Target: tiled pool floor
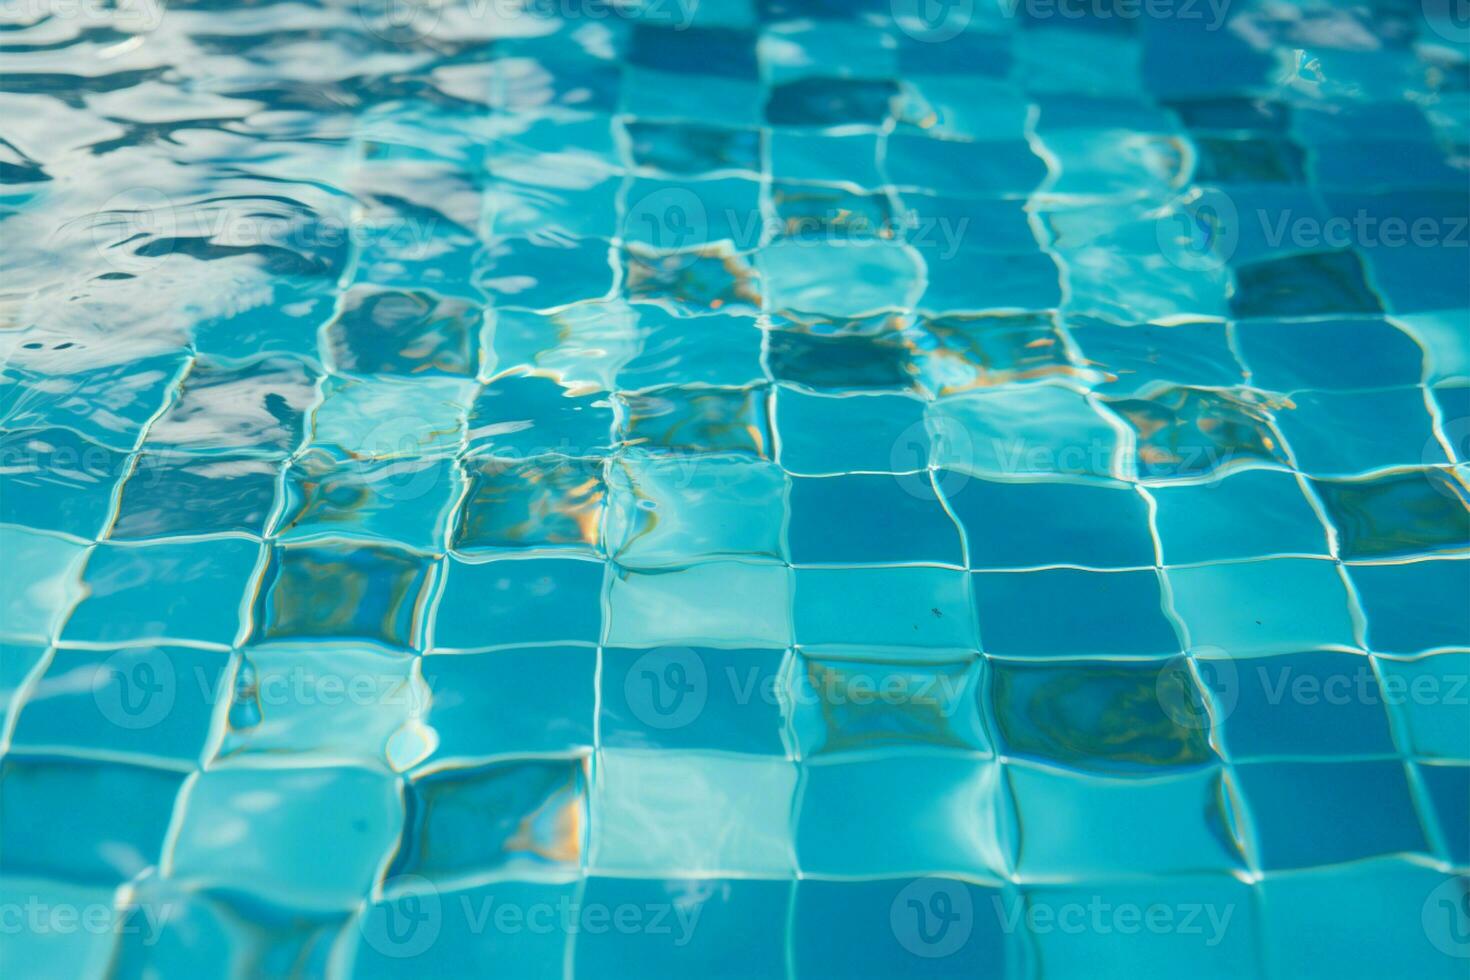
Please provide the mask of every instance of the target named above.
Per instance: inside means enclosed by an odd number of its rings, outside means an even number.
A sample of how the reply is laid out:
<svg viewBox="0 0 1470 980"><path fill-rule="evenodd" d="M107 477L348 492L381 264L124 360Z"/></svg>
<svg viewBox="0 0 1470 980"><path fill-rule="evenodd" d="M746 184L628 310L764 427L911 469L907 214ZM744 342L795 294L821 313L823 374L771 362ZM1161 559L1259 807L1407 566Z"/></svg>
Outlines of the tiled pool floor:
<svg viewBox="0 0 1470 980"><path fill-rule="evenodd" d="M3 12L0 530L6 567L0 632L0 971L18 977L955 978L1464 977L1470 950L1470 292L1466 31L1448 3L700 0L411 3L57 3Z"/></svg>

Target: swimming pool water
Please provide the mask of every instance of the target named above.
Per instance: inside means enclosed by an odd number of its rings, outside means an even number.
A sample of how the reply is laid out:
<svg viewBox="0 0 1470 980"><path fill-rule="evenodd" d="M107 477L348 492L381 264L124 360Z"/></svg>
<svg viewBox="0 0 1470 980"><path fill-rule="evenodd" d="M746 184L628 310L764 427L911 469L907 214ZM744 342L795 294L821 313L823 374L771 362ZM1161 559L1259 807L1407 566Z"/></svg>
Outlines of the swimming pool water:
<svg viewBox="0 0 1470 980"><path fill-rule="evenodd" d="M1470 199L1470 36L1453 3L1045 0L387 0L46 2L0 12L3 268L0 694L0 970L18 977L726 977L733 978L1464 977L1470 961Z"/></svg>

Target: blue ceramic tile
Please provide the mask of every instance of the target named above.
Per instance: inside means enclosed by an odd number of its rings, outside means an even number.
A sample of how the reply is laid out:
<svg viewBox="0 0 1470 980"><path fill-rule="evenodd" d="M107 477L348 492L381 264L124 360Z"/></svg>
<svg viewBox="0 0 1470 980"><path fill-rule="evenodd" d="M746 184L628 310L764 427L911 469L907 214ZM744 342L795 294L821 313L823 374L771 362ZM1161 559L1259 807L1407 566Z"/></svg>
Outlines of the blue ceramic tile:
<svg viewBox="0 0 1470 980"><path fill-rule="evenodd" d="M728 649L671 646L648 649L605 648L603 652L598 725L602 744L618 748L674 749L702 748L716 750L783 755L785 651L765 649Z"/></svg>
<svg viewBox="0 0 1470 980"><path fill-rule="evenodd" d="M1406 563L1348 566L1348 573L1364 611L1369 645L1375 651L1406 653L1461 644L1470 633L1470 606L1462 601L1470 589L1470 563L1451 561L1417 561Z"/></svg>
<svg viewBox="0 0 1470 980"><path fill-rule="evenodd" d="M276 507L280 464L274 461L252 458L206 458L160 453L144 453L137 457L123 489L116 519L109 534L114 540L227 532L262 534Z"/></svg>
<svg viewBox="0 0 1470 980"><path fill-rule="evenodd" d="M1181 644L1163 610L1158 575L1153 571L1098 572L1062 568L1022 572L977 572L973 576L981 639L987 653L1001 655L1062 656L1084 654L1155 656L1179 651Z"/></svg>
<svg viewBox="0 0 1470 980"><path fill-rule="evenodd" d="M435 647L466 649L527 643L578 641L595 642L599 637L599 599L604 571L600 562L553 559L537 559L468 563L450 557L442 569L444 584L437 612Z"/></svg>
<svg viewBox="0 0 1470 980"><path fill-rule="evenodd" d="M1230 712L1223 726L1225 748L1235 761L1271 757L1391 755L1396 749L1390 731L1389 706L1399 702L1399 693L1384 690L1368 657L1353 653L1315 652L1236 660L1232 676L1215 678L1214 693Z"/></svg>
<svg viewBox="0 0 1470 980"><path fill-rule="evenodd" d="M796 849L802 871L808 874L913 874L933 870L981 876L998 871L1003 864L999 840L998 763L961 756L912 755L879 759L830 759L819 765L804 765L796 826ZM861 807L846 808L842 801L861 801ZM903 797L893 796L894 787L902 787ZM903 799L921 803L910 807Z"/></svg>
<svg viewBox="0 0 1470 980"><path fill-rule="evenodd" d="M127 545L102 543L90 552L81 578L85 595L66 622L62 635L66 639L93 642L124 642L140 640L193 640L227 645L234 642L241 625L262 548L256 542L235 536L208 539Z"/></svg>
<svg viewBox="0 0 1470 980"><path fill-rule="evenodd" d="M1152 780L1087 778L1063 770L1035 769L1022 765L1006 765L1005 772L1016 807L1020 838L1018 866L1022 875L1046 878L1070 869L1100 877L1116 877L1144 872L1159 876L1208 871L1243 871L1244 860L1239 843L1231 836L1220 770L1214 768Z"/></svg>
<svg viewBox="0 0 1470 980"><path fill-rule="evenodd" d="M146 764L149 758L191 763L203 753L217 707L226 700L223 680L229 656L225 653L178 647L139 647L110 650L58 649L28 694L10 743L22 751L93 751L132 754Z"/></svg>
<svg viewBox="0 0 1470 980"><path fill-rule="evenodd" d="M107 521L117 484L128 471L127 455L91 442L69 428L8 431L0 440L0 458L6 475L4 495L0 497L0 520L33 528L58 531L84 538L98 537Z"/></svg>
<svg viewBox="0 0 1470 980"><path fill-rule="evenodd" d="M1308 762L1259 762L1238 764L1235 768L1241 795L1252 816L1260 863L1267 869L1299 868L1351 861L1379 855L1423 851L1425 839L1411 798L1403 764L1397 761L1316 761ZM1337 820L1338 832L1329 835L1318 832L1315 819Z"/></svg>
<svg viewBox="0 0 1470 980"><path fill-rule="evenodd" d="M785 933L790 882L734 879L650 880L595 876L588 879L586 896L587 908L607 908L610 916L620 915L627 928L587 929L576 938L577 976L639 978L654 975L695 975L732 980L752 975L776 975L785 969Z"/></svg>
<svg viewBox="0 0 1470 980"><path fill-rule="evenodd" d="M159 864L164 840L184 775L178 771L125 764L9 754L3 766L6 789L0 803L8 875L36 874L114 887ZM115 805L120 798L131 801L125 808Z"/></svg>
<svg viewBox="0 0 1470 980"><path fill-rule="evenodd" d="M431 566L430 560L402 549L334 541L328 544L279 546L273 548L257 602L255 639L259 641L309 637L368 640L399 648L413 645L420 630Z"/></svg>
<svg viewBox="0 0 1470 980"><path fill-rule="evenodd" d="M572 751L592 746L594 675L597 662L596 650L585 647L537 647L472 654L434 655L423 659L422 677L432 699L427 719L438 735L436 757L440 760Z"/></svg>
<svg viewBox="0 0 1470 980"><path fill-rule="evenodd" d="M1328 555L1326 530L1295 475L1283 470L1249 469L1206 483L1168 484L1149 488L1156 505L1155 519L1165 563L1178 564L1289 554Z"/></svg>
<svg viewBox="0 0 1470 980"><path fill-rule="evenodd" d="M257 4L242 18L205 3L157 22L147 3L6 17L23 111L6 116L0 462L0 881L1 961L17 976L648 977L691 974L748 978L1457 976L1465 954L1467 580L1470 545L1470 344L1466 340L1466 35L1446 0L1361 5L863 0L569 1L489 11L455 4Z"/></svg>
<svg viewBox="0 0 1470 980"><path fill-rule="evenodd" d="M906 976L928 980L951 980L1004 970L1020 954L1009 943L992 904L1000 900L1000 891L961 878L933 875L844 881L804 879L797 883L793 914L791 954L797 979L812 980L838 975L856 977Z"/></svg>
<svg viewBox="0 0 1470 980"><path fill-rule="evenodd" d="M1463 550L1470 542L1470 493L1453 474L1436 468L1403 471L1361 480L1322 480L1312 482L1339 536L1339 547L1342 558L1367 559Z"/></svg>
<svg viewBox="0 0 1470 980"><path fill-rule="evenodd" d="M1133 489L1117 485L1104 485L947 479L942 482L947 500L965 530L971 568L999 569L1056 564L1071 564L1100 568L1145 566L1154 564L1154 549L1146 501Z"/></svg>
<svg viewBox="0 0 1470 980"><path fill-rule="evenodd" d="M791 483L789 540L792 561L803 564L869 564L893 562L963 563L961 533L939 501L909 494L904 484L886 475L847 475L830 477L794 479Z"/></svg>
<svg viewBox="0 0 1470 980"><path fill-rule="evenodd" d="M1200 767L1216 759L1207 742L1208 731L1194 720L1206 718L1204 696L1183 673L1178 660L1135 663L1070 661L1052 663L994 660L990 695L997 736L1005 753L1075 769L1134 775Z"/></svg>
<svg viewBox="0 0 1470 980"><path fill-rule="evenodd" d="M388 876L413 875L436 881L494 871L522 870L527 866L575 866L582 852L581 829L585 824L586 789L582 762L576 758L517 761L464 769L454 768L425 775L409 783L404 798L404 834ZM489 822L481 815L488 810L496 814Z"/></svg>
<svg viewBox="0 0 1470 980"><path fill-rule="evenodd" d="M212 889L243 874L237 887L265 899L313 911L347 911L355 907L384 862L405 815L396 783L390 776L354 768L325 767L305 769L223 769L206 774L191 788L185 817L178 829L172 857L173 877Z"/></svg>

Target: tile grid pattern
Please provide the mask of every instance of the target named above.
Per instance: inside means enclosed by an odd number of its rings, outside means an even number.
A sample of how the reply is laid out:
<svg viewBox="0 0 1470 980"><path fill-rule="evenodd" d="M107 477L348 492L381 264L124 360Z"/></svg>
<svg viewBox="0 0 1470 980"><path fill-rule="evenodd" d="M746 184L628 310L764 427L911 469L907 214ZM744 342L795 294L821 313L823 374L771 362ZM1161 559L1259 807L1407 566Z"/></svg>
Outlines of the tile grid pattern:
<svg viewBox="0 0 1470 980"><path fill-rule="evenodd" d="M1275 319L1228 270L1160 266L1118 244L1088 242L1087 209L1176 207L1178 187L1096 131L1047 130L1047 104L1032 105L1016 141L1047 166L1038 188L1010 196L1058 277L1053 301L950 303L957 274L939 253L885 238L752 248L675 268L611 242L646 174L610 112L528 110L508 78L492 119L565 125L608 120L617 194L606 234L576 238L563 273L538 243L484 234L480 300L458 318L438 290L372 307L383 271L352 249L314 350L276 355L269 391L251 380L270 357L238 363L201 345L170 360L164 385L135 399L137 438L71 427L22 399L10 400L9 429L34 440L55 424L126 457L95 526L38 527L21 495L6 535L40 587L8 640L5 845L22 891L178 900L206 920L256 915L212 888L241 889L300 918L267 937L323 968L369 975L396 962L366 918L393 900L382 886L433 883L446 914L444 939L409 968L464 953L450 933L455 899L515 881L540 902L570 886L573 904L641 902L673 877L712 879L708 904L733 930L782 914L753 957L800 976L821 976L835 935L864 955L915 962L888 914L916 874L949 873L974 894L977 938L932 976L1003 961L1016 974L1064 971L1079 949L1058 936L997 935L990 899L1124 893L1137 874L1163 875L1179 902L1250 905L1220 952L1290 976L1280 956L1286 898L1344 887L1321 870L1407 853L1351 872L1351 887L1432 888L1444 870L1468 867L1457 829L1469 756L1447 686L1436 705L1356 703L1308 724L1365 729L1348 752L1300 733L1280 746L1246 732L1243 719L1273 681L1351 675L1362 658L1376 686L1413 673L1447 685L1464 675L1465 635L1419 623L1387 584L1406 568L1447 598L1465 585L1465 453L1452 434L1467 378L1451 326L1464 311L1419 306L1394 263L1362 254L1382 309L1328 309ZM789 122L758 125L760 228L776 217L777 137L833 124L873 136L874 189L902 214L921 138L978 147L964 103L933 105L937 138L906 118L849 126L870 98L862 84L833 79L794 109L776 96L780 45L822 44L774 12L760 36L759 106ZM782 428L784 404L853 413L872 390L910 401L931 469L875 471L839 459L900 444L902 432L854 446ZM1429 365L1411 384L1333 388L1261 381L1299 371L1282 337L1332 319L1393 362L1407 348ZM744 319L760 374L737 384L619 383L658 329L694 362L694 325L714 316ZM175 804L81 826L100 846L60 854L20 821L52 793L91 794L94 776L125 800L171 785ZM1208 504L1245 523L1295 488L1310 552L1264 540L1187 541L1185 522ZM218 510L159 512L127 484L154 475L149 448L181 456L222 494ZM960 683L957 712L936 717L916 698L867 714L814 683ZM577 973L604 965L592 934L535 949L510 932L474 955L515 956L530 972ZM1026 66L1097 38L1043 24L1006 33L1015 103L1048 94L1017 85ZM889 297L833 297L804 275L808 264L847 269L861 247ZM1124 531L1045 556L1037 522L1115 513ZM1029 716L1073 687L1115 693L1131 722ZM365 839L303 881L286 870L337 839L309 819L337 807ZM536 46L554 101L604 64ZM1130 845L1133 826L1061 824L1069 811L1159 820L1180 841ZM704 714L668 729L662 712L689 670L703 670ZM639 35L664 29L615 22L627 92L656 88L636 67ZM525 186L491 141L484 190L571 203ZM259 449L276 437L269 507L239 508ZM558 294L583 278L582 254L610 248L607 297ZM1384 395L1367 443L1339 445L1355 397ZM1303 837L1346 812L1362 819L1343 851L1320 850ZM169 712L145 724L129 699L168 671ZM370 679L368 703L328 703L323 677ZM594 490L565 494L556 465L591 458ZM734 689L748 666L780 692L766 710ZM363 370L385 324L401 327L395 364ZM1148 367L1196 342L1200 377ZM1015 305L1024 321L942 322L945 316ZM1157 328L1142 359L1134 324L1186 312L1196 321ZM122 940L102 955L133 970L155 953ZM456 823L455 812L491 812L491 800L514 826ZM228 421L259 437L252 446L212 440ZM163 729L195 739L186 758L151 736ZM712 525L706 500L744 515L735 528ZM1424 405L1416 424L1389 401L1412 390ZM988 227L963 262L989 271ZM242 821L265 796L290 817ZM545 346L528 359L518 347L527 321ZM530 464L499 484L498 452ZM35 384L22 355L6 371L17 385ZM892 25L870 32L927 56ZM725 708L749 730L702 725ZM786 457L824 454L814 477ZM713 202L713 178L681 185ZM1161 39L1106 40L1152 53ZM1044 484L1057 511L1028 509ZM420 458L448 463L421 483ZM662 970L668 944L640 952ZM386 401L350 402L375 384ZM848 193L862 180L810 185ZM892 301L925 284L917 306ZM601 344L602 364L573 357Z"/></svg>

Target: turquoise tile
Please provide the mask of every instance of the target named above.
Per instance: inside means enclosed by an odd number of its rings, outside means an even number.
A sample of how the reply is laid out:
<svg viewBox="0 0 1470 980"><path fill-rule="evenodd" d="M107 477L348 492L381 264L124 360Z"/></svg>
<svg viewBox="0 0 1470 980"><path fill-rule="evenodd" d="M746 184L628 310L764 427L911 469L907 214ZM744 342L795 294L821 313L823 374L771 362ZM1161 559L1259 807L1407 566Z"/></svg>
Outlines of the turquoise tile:
<svg viewBox="0 0 1470 980"><path fill-rule="evenodd" d="M593 876L587 880L587 908L606 908L613 917L619 915L630 928L582 931L575 939L576 976L634 978L656 975L695 975L732 980L752 975L776 975L784 971L787 906L793 883L786 881L731 879L649 879Z"/></svg>
<svg viewBox="0 0 1470 980"><path fill-rule="evenodd" d="M0 840L5 846L7 875L32 875L54 880L112 888L158 865L185 774L178 771L120 763L9 754L1 767L7 791L0 798ZM131 801L127 808L114 805L119 798Z"/></svg>
<svg viewBox="0 0 1470 980"><path fill-rule="evenodd" d="M1099 655L1155 657L1180 651L1180 640L1164 611L1159 580L1155 570L1104 572L1063 568L1020 572L976 572L973 576L981 639L985 652L998 655L1051 656Z"/></svg>
<svg viewBox="0 0 1470 980"><path fill-rule="evenodd" d="M258 642L315 637L367 641L398 648L415 645L421 632L433 564L429 559L400 548L332 541L321 545L299 544L273 547L256 604L254 641Z"/></svg>
<svg viewBox="0 0 1470 980"><path fill-rule="evenodd" d="M699 752L674 753L608 749L601 752L601 773L592 788L590 869L600 872L645 876L659 868L677 868L704 876L726 873L746 877L791 877L795 867L790 821L797 776L797 766L783 758Z"/></svg>
<svg viewBox="0 0 1470 980"><path fill-rule="evenodd" d="M855 977L905 976L930 980L954 980L1018 968L1023 959L1020 948L1005 932L1002 919L994 914L995 904L1002 901L1001 889L992 884L977 883L958 876L933 875L862 880L826 880L806 878L797 883L792 923L791 958L799 980L816 980L836 974Z"/></svg>
<svg viewBox="0 0 1470 980"><path fill-rule="evenodd" d="M417 777L405 789L403 838L387 875L423 877L431 881L446 881L491 873L509 873L548 868L575 869L581 859L586 821L586 785L582 760L571 758L503 762L477 768L448 769Z"/></svg>
<svg viewBox="0 0 1470 980"><path fill-rule="evenodd" d="M1218 760L1208 741L1210 733L1201 722L1206 716L1205 695L1182 670L1180 660L1138 662L1078 660L1046 663L992 659L987 717L992 718L1000 748L1010 757L1021 757L1072 770L1128 776L1160 776L1172 770L1197 769Z"/></svg>
<svg viewBox="0 0 1470 980"><path fill-rule="evenodd" d="M227 884L264 900L320 913L355 909L390 852L405 815L397 785L389 775L342 767L299 769L221 769L204 774L190 789L172 853L172 877L198 888L214 889Z"/></svg>
<svg viewBox="0 0 1470 980"><path fill-rule="evenodd" d="M1380 761L1249 762L1236 764L1235 771L1242 800L1251 816L1253 834L1261 866L1271 870L1309 867L1353 861L1381 855L1423 852L1427 844L1414 805L1402 762ZM1339 829L1331 835L1317 832L1316 821L1331 818Z"/></svg>
<svg viewBox="0 0 1470 980"><path fill-rule="evenodd" d="M603 567L601 562L551 558L468 563L451 557L442 567L443 591L436 613L435 648L467 649L535 643L576 641L595 642L599 639Z"/></svg>
<svg viewBox="0 0 1470 980"><path fill-rule="evenodd" d="M1212 767L1190 773L1138 779L1116 779L1008 764L1004 772L1017 814L1019 841L1017 868L1026 879L1044 879L1080 873L1099 880L1141 873L1163 878L1190 873L1243 873L1246 866L1241 843L1235 839L1221 769Z"/></svg>
<svg viewBox="0 0 1470 980"><path fill-rule="evenodd" d="M913 566L901 567L800 568L795 573L795 641L804 648L848 656L864 651L895 651L907 658L930 657L943 660L966 658L978 648L966 572L942 568Z"/></svg>
<svg viewBox="0 0 1470 980"><path fill-rule="evenodd" d="M102 543L90 551L81 575L83 596L61 630L65 640L109 643L145 640L179 640L231 645L248 620L248 604L262 546L250 539L222 536L199 540L152 542L130 545Z"/></svg>
<svg viewBox="0 0 1470 980"><path fill-rule="evenodd" d="M91 752L132 756L145 765L156 759L191 765L203 755L214 717L227 699L225 680L228 654L182 647L134 647L115 650L56 649L42 674L28 692L11 737L11 746L33 754Z"/></svg>
<svg viewBox="0 0 1470 980"><path fill-rule="evenodd" d="M75 602L83 596L79 575L89 550L85 545L17 527L0 527L0 542L17 574L7 576L0 588L4 613L0 621L7 637L45 642L53 637Z"/></svg>
<svg viewBox="0 0 1470 980"><path fill-rule="evenodd" d="M831 760L803 766L796 820L796 851L804 875L913 875L935 872L984 877L998 874L1007 866L1001 826L1000 766L994 761L958 756L945 757L913 755L880 759Z"/></svg>
<svg viewBox="0 0 1470 980"><path fill-rule="evenodd" d="M436 735L435 761L440 764L448 760L584 751L592 748L596 693L597 651L592 647L548 646L466 654L438 654L424 658L420 669L429 698L425 721Z"/></svg>
<svg viewBox="0 0 1470 980"><path fill-rule="evenodd" d="M1419 976L1450 979L1462 972L1456 950L1464 950L1461 913L1454 907L1465 896L1463 880L1404 860L1381 860L1349 867L1269 876L1261 886L1260 899L1263 912L1263 951L1268 970L1288 974L1304 970L1330 969L1345 976L1369 976L1410 966ZM1384 942L1363 943L1354 939L1368 930ZM1292 934L1303 938L1297 942L1286 941ZM1343 906L1329 915L1327 909L1333 906Z"/></svg>
<svg viewBox="0 0 1470 980"><path fill-rule="evenodd" d="M1168 568L1166 572L1174 610L1186 625L1191 646L1221 648L1234 656L1254 652L1283 652L1320 646L1356 645L1347 592L1337 568L1331 561L1293 558L1268 558L1239 563Z"/></svg>

